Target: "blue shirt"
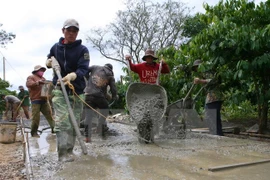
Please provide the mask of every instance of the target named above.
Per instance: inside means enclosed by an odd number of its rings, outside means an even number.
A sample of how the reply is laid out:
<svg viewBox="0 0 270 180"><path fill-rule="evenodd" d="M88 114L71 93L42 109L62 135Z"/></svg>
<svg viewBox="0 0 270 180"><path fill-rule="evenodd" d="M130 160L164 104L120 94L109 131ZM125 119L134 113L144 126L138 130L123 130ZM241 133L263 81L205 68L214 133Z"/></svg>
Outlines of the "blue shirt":
<svg viewBox="0 0 270 180"><path fill-rule="evenodd" d="M83 91L85 87L85 83L84 76L87 74L90 61L89 51L88 51L87 47L81 44L82 42L81 40L77 40L74 42L70 44L63 44L64 37L60 37L59 42L54 44L50 50L50 54L49 52L48 57L54 56L58 62L60 66L61 70L61 74L62 78L66 76L68 74L72 72L76 72L77 78L73 81L71 81L71 83L74 87L76 93L79 94L83 94ZM55 72L53 79L53 84L56 85L58 78L57 74ZM68 94L72 94L71 90L67 85L66 88Z"/></svg>

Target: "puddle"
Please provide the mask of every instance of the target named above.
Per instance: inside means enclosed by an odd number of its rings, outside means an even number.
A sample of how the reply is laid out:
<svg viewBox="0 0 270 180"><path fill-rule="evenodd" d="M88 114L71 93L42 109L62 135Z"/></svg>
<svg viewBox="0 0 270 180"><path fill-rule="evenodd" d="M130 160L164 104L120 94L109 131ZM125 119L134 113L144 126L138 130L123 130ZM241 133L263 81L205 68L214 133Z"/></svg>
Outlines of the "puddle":
<svg viewBox="0 0 270 180"><path fill-rule="evenodd" d="M53 152L56 152L56 145L55 140L56 142L56 137L55 135L50 133L50 131L44 131L40 136L40 138L37 138L29 137L29 144L31 144L30 149L30 154L33 156L41 155ZM30 133L29 136L31 136Z"/></svg>
<svg viewBox="0 0 270 180"><path fill-rule="evenodd" d="M83 179L122 180L199 180L214 180L218 179L231 180L245 180L249 179L264 180L269 179L270 173L270 163L265 163L222 170L215 172L208 171L208 168L220 166L251 162L270 159L270 147L269 143L250 140L215 136L204 134L189 133L185 139L165 139L161 137L156 139L154 144L140 144L133 127L121 124L112 123L108 126L118 131L118 136L109 136L105 141L94 134L92 138L93 142L86 144L88 151L88 155L83 155L78 141L74 149L75 162L61 163L57 161L56 142L56 136L44 131L39 138L35 138L29 137L30 153L31 161L33 168L33 179L66 179L79 180Z"/></svg>

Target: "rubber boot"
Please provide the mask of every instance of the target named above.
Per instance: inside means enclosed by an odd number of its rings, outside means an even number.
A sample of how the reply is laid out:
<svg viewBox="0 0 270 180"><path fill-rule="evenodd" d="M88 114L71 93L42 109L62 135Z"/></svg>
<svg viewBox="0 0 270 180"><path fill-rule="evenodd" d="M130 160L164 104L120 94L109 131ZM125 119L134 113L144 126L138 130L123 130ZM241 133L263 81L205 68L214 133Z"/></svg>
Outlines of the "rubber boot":
<svg viewBox="0 0 270 180"><path fill-rule="evenodd" d="M58 156L58 160L61 162L70 162L74 161L74 158L69 156L68 152L67 147L68 134L65 132L57 132L56 134L57 138L57 142Z"/></svg>
<svg viewBox="0 0 270 180"><path fill-rule="evenodd" d="M75 144L76 139L76 135L75 130L70 130L72 131L68 131L67 134L67 151L68 155L73 155L73 151Z"/></svg>

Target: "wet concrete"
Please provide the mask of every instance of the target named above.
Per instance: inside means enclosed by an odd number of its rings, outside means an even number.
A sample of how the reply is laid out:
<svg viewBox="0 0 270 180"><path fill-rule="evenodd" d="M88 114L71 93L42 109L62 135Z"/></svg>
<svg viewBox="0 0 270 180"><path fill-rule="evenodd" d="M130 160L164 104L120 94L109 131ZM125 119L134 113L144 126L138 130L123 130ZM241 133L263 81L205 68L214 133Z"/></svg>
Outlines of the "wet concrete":
<svg viewBox="0 0 270 180"><path fill-rule="evenodd" d="M265 163L228 169L214 172L209 171L208 168L225 165L251 162L270 159L270 146L269 142L263 142L246 139L240 139L208 135L209 134L188 133L185 139L167 139L162 136L156 137L154 144L145 144L139 143L136 132L134 132L135 126L113 123L108 126L118 132L118 136L108 136L105 140L94 134L92 138L92 143L87 143L88 155L83 155L78 142L74 150L75 162L62 163L58 162L56 148L56 136L47 131L43 131L40 138L35 138L29 137L30 153L30 157L32 168L32 179L66 179L79 180L83 179L122 180L201 180L215 180L219 179L230 180L245 180L249 179L264 180L269 179L270 173L270 163Z"/></svg>

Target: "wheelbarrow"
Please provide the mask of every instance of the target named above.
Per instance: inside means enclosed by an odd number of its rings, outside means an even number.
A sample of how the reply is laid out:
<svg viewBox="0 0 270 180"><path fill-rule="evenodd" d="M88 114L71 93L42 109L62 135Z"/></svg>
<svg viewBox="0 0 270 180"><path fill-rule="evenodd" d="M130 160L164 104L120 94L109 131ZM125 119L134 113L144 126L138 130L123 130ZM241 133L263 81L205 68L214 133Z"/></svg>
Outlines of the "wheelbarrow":
<svg viewBox="0 0 270 180"><path fill-rule="evenodd" d="M205 86L202 86L195 96L193 97L195 98L191 98L190 95L195 86L195 84L193 84L187 94L183 99L178 100L167 106L164 116L164 121L163 125L162 130L168 138L177 138L184 139L186 136L186 122L188 118L188 110L191 109L195 109L195 104L197 97Z"/></svg>
<svg viewBox="0 0 270 180"><path fill-rule="evenodd" d="M159 131L163 124L163 117L165 113L167 106L167 94L165 89L161 86L156 84L138 83L131 83L128 87L126 94L126 103L131 119L136 123L137 127L138 139L140 143L149 143L154 142L154 137Z"/></svg>

